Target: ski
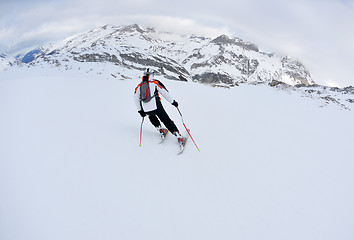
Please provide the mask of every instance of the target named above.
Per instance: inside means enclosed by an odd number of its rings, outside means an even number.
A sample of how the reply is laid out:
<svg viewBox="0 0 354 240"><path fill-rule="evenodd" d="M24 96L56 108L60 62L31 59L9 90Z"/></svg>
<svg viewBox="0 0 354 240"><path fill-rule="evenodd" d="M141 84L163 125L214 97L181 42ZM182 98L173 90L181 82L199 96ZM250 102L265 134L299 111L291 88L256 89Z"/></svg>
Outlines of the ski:
<svg viewBox="0 0 354 240"><path fill-rule="evenodd" d="M178 155L182 154L184 150L189 138L189 134L188 134L184 141L179 143L180 147L180 150L177 155ZM188 128L188 133L190 131Z"/></svg>

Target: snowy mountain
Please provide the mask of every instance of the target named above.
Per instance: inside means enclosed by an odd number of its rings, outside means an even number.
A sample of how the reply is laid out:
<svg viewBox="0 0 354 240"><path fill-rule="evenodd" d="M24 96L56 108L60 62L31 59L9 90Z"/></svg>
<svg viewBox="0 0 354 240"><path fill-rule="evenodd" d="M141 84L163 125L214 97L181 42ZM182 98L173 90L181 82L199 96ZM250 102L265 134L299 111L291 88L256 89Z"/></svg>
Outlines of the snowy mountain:
<svg viewBox="0 0 354 240"><path fill-rule="evenodd" d="M351 109L354 101L354 93L351 87L344 89L333 88L316 85L307 69L298 61L290 57L261 52L255 44L244 41L238 38L222 35L213 39L194 35L188 36L174 33L158 32L151 28L144 29L135 24L126 26L105 26L93 29L73 36L54 44L48 44L24 54L11 64L48 68L47 66L89 74L102 76L106 78L129 79L137 79L147 67L155 69L157 76L169 79L187 81L195 81L214 86L231 87L242 84L267 84L271 86L289 91L301 92L304 97L318 98L323 100L321 105L334 104L345 109Z"/></svg>
<svg viewBox="0 0 354 240"><path fill-rule="evenodd" d="M348 111L354 105L354 87L332 88L315 84L305 67L291 58L262 53L254 44L226 36L220 36L214 39L158 32L151 28L144 29L134 25L118 27L107 26L76 35L55 44L49 44L10 61L7 54L0 55L0 61L7 70L0 73L0 240L75 240L79 239L172 240L190 239L217 240L223 239L350 240L354 238L354 192L354 166L352 150L354 131L354 111ZM189 140L183 154L177 156L179 147L174 136L170 133L162 145L156 130L147 119L143 122L136 109L132 94L145 67L157 70L156 78L163 82L179 105L183 119L175 108L162 98L164 107L182 133L186 136L185 123L199 147L200 153ZM139 146L140 126L142 126L142 147Z"/></svg>
<svg viewBox="0 0 354 240"><path fill-rule="evenodd" d="M301 63L293 59L260 52L256 45L249 43L237 38L233 38L223 35L213 39L195 36L186 36L169 33L160 33L151 28L144 29L135 24L127 26L106 26L94 29L72 37L50 46L44 46L43 52L33 64L39 64L43 61L71 69L76 66L72 62L101 62L114 64L117 68L127 68L140 71L147 67L157 68L162 76L170 79L193 80L206 83L233 85L242 82L256 81L261 82L268 82L272 80L282 81L292 85L299 84L309 85L314 83L311 78L310 74ZM102 72L102 69L96 70Z"/></svg>
<svg viewBox="0 0 354 240"><path fill-rule="evenodd" d="M31 62L39 56L40 56L44 53L43 52L41 48L37 48L29 52L23 56L22 55L20 61L23 63L29 63Z"/></svg>

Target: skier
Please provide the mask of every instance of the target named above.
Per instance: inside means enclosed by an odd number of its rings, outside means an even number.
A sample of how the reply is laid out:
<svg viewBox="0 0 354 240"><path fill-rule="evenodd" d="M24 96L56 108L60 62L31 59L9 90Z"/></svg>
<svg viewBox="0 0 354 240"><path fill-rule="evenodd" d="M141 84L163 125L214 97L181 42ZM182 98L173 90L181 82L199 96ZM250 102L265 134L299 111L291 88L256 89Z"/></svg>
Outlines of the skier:
<svg viewBox="0 0 354 240"><path fill-rule="evenodd" d="M187 138L182 136L174 122L170 118L163 107L159 95L160 94L170 103L177 108L178 104L172 97L166 88L159 80L153 79L153 73L148 69L143 73L142 82L135 88L134 97L135 103L139 114L144 118L147 114L152 125L158 130L163 140L169 130L176 137L178 142L182 147L186 142ZM162 127L159 119L162 121L166 128ZM150 78L152 74L152 80Z"/></svg>

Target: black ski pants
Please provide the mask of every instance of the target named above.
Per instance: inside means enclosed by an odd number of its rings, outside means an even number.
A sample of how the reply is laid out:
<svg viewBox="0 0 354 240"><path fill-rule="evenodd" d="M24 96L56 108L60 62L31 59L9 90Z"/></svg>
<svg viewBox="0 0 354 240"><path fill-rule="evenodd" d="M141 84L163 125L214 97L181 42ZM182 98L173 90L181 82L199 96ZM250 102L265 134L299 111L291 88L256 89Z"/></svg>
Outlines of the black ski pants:
<svg viewBox="0 0 354 240"><path fill-rule="evenodd" d="M159 119L162 121L165 126L171 133L178 132L178 129L174 122L172 121L168 115L163 107L160 99L156 97L157 109L153 111L147 112L146 113L149 117L150 122L156 127L160 127L161 125Z"/></svg>

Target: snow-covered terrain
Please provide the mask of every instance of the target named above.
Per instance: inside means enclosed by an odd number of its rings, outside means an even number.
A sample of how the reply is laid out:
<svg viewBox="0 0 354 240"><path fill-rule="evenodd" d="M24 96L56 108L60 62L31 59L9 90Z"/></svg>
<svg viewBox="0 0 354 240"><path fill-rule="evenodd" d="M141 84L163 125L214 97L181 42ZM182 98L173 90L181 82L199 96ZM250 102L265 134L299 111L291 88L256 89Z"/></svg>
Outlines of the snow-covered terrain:
<svg viewBox="0 0 354 240"><path fill-rule="evenodd" d="M207 37L192 35L187 35L156 31L152 28L141 28L137 24L125 26L106 26L95 28L85 32L77 34L56 43L48 43L43 46L21 53L11 57L6 54L0 54L0 71L19 66L25 67L56 68L67 71L71 71L107 79L136 79L143 70L149 67L155 69L163 78L185 81L192 81L215 86L230 88L244 83L259 84L268 84L279 89L290 92L297 92L304 96L320 100L322 106L333 104L345 109L352 109L354 102L354 87L350 86L341 89L337 88L317 85L306 68L298 61L288 56L282 56L272 53L261 52L256 45L242 40L238 38L222 35L213 39Z"/></svg>
<svg viewBox="0 0 354 240"><path fill-rule="evenodd" d="M354 239L354 164L353 160L354 112L332 103L323 107L323 99L303 97L303 92L280 90L279 85L273 88L266 84L244 84L231 88L217 88L192 82L173 81L158 76L179 103L184 119L201 151L197 151L190 140L183 155L177 156L178 146L172 134L161 145L156 131L148 121L144 122L142 147L138 146L141 119L135 108L132 94L140 79L128 70L124 73L132 79L122 81L120 77L107 77L102 74L89 74L55 68L30 67L12 68L0 74L0 239L5 240L87 240L108 239L141 240L192 239L215 240L224 239L349 240ZM165 108L179 128L183 130L180 116L174 107L164 101ZM82 68L94 66L82 63Z"/></svg>
<svg viewBox="0 0 354 240"><path fill-rule="evenodd" d="M1 54L0 52L0 72L4 71L5 70L10 67L9 64L9 60L7 54Z"/></svg>

